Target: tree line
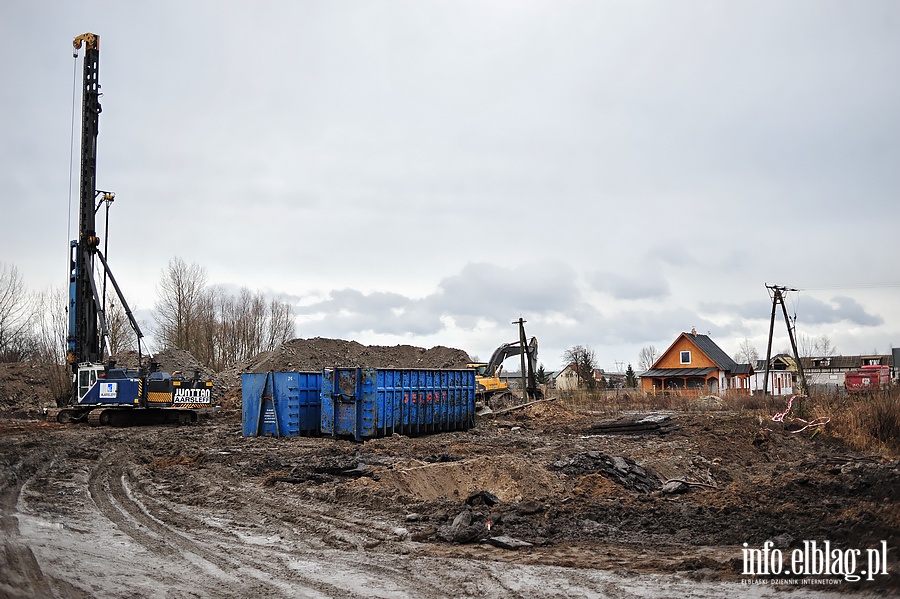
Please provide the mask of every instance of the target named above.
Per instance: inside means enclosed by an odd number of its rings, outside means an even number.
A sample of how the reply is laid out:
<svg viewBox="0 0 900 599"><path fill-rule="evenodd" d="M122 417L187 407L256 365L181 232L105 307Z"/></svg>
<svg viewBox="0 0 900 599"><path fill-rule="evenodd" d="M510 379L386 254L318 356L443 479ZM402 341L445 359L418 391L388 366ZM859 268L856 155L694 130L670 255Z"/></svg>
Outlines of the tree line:
<svg viewBox="0 0 900 599"><path fill-rule="evenodd" d="M243 287L233 293L221 286L209 285L206 270L198 264L188 264L179 258L173 258L164 271L157 287L157 297L153 312L155 340L160 349L178 348L190 353L205 366L217 371L265 351L271 350L295 336L294 314L290 304ZM68 294L58 288L36 293L28 291L21 274L13 264L0 263L0 362L17 362L30 361L54 364L64 364L68 331ZM107 298L105 314L109 331L109 355L136 349L137 340L122 305L112 296Z"/></svg>

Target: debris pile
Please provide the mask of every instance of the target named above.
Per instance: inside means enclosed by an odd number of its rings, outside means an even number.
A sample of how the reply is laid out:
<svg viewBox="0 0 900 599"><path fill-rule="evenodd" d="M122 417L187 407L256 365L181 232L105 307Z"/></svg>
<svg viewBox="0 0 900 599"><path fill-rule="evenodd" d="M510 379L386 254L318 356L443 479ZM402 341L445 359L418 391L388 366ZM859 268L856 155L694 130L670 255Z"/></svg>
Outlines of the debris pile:
<svg viewBox="0 0 900 599"><path fill-rule="evenodd" d="M661 488L662 482L656 474L640 466L632 459L620 456L611 456L594 451L590 451L573 455L550 464L549 468L570 476L580 476L597 473L628 489L647 494L651 493Z"/></svg>
<svg viewBox="0 0 900 599"><path fill-rule="evenodd" d="M655 414L642 417L626 417L600 422L589 427L588 431L595 434L623 434L630 435L651 434L664 435L677 429L674 419L668 415Z"/></svg>

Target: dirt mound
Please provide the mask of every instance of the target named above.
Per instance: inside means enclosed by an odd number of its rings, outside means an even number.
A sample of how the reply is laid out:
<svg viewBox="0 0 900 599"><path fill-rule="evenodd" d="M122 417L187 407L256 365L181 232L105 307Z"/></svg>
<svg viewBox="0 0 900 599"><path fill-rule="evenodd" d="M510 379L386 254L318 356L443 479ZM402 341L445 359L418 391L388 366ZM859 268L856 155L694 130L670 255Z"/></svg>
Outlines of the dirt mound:
<svg viewBox="0 0 900 599"><path fill-rule="evenodd" d="M407 345L386 346L364 345L354 341L316 337L309 339L296 339L286 342L273 351L265 352L220 373L214 379L214 387L225 390L240 388L240 373L277 371L318 371L325 367L417 368L438 369L452 369L465 368L470 358L463 350L439 346L428 349ZM231 400L233 393L226 396Z"/></svg>
<svg viewBox="0 0 900 599"><path fill-rule="evenodd" d="M0 413L24 413L32 415L39 413L42 408L55 405L58 396L68 390L68 377L63 366L26 362L15 362L13 363L0 363Z"/></svg>
<svg viewBox="0 0 900 599"><path fill-rule="evenodd" d="M215 373L201 363L189 352L176 348L167 348L154 355L151 359L159 363L159 370L176 375L191 377L195 371L199 371L201 378L212 378ZM136 351L128 351L112 356L118 367L138 369L138 356ZM145 354L142 358L145 367L151 360Z"/></svg>
<svg viewBox="0 0 900 599"><path fill-rule="evenodd" d="M501 461L487 456L454 462L413 465L407 468L399 468L379 472L379 481L361 480L355 484L371 488L389 489L404 495L423 500L464 498L479 491L488 491L504 502L517 502L529 499L544 499L559 487L552 475L536 468L527 460L509 457Z"/></svg>
<svg viewBox="0 0 900 599"><path fill-rule="evenodd" d="M176 348L162 350L153 356L161 371L192 377L197 370L201 378L213 381L213 398L227 408L240 407L240 374L245 372L290 371L317 371L327 366L354 367L448 369L465 368L469 358L463 350L437 346L428 349L407 345L385 346L366 346L355 341L321 338L291 340L272 351L262 353L246 361L219 373L207 368L189 352ZM45 407L55 405L57 397L68 393L70 383L65 367L31 363L0 363L0 412L12 413L17 412L36 413ZM134 350L112 355L118 367L138 369L138 355ZM150 362L148 356L141 356L144 367Z"/></svg>

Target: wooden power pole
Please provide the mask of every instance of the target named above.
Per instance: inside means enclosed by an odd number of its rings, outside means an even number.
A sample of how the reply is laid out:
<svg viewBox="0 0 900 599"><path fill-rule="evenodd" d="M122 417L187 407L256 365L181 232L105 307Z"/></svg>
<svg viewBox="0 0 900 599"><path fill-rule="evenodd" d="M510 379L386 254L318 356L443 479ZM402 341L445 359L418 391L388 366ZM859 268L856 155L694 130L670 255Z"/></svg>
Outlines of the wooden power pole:
<svg viewBox="0 0 900 599"><path fill-rule="evenodd" d="M796 364L798 371L800 387L798 391L804 395L807 391L807 383L804 371L798 352L797 344L794 335L794 329L789 318L784 301L784 293L799 290L780 286L767 284L766 288L771 291L773 303L771 315L767 349L764 379L763 395L768 394L768 383L775 318L777 307L780 303L782 310L793 353L793 358Z"/></svg>

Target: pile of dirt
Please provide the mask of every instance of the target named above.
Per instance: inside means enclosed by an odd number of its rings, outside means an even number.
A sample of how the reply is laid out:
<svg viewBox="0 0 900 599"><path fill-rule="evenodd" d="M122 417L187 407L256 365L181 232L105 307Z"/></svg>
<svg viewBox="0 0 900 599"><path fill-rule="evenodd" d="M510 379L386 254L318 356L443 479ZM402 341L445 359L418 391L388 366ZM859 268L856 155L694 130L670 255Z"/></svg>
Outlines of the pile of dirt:
<svg viewBox="0 0 900 599"><path fill-rule="evenodd" d="M44 407L56 405L57 398L69 390L69 380L66 368L58 365L26 362L16 362L12 363L0 363L0 414L37 415Z"/></svg>
<svg viewBox="0 0 900 599"><path fill-rule="evenodd" d="M296 339L289 341L272 351L263 352L218 374L205 366L189 352L176 348L164 349L151 357L159 364L159 370L191 378L197 371L202 379L213 381L213 401L220 402L225 409L240 408L240 374L246 372L291 371L318 371L325 367L422 368L431 369L452 369L465 368L470 358L463 350L439 346L428 349L407 345L385 346L368 346L352 341L316 337L311 339ZM66 367L26 362L22 363L0 363L0 413L15 413L38 414L43 408L56 405L58 398L67 396L71 382ZM119 368L138 369L138 352L127 351L112 356ZM148 365L150 358L144 354L141 361L144 366Z"/></svg>
<svg viewBox="0 0 900 599"><path fill-rule="evenodd" d="M159 364L159 370L170 373L174 376L191 377L198 371L201 378L209 379L215 376L214 371L203 365L189 352L176 348L167 348L153 355L152 360ZM118 367L136 369L138 368L138 354L134 351L128 351L112 356ZM143 365L147 366L151 359L145 354L142 358Z"/></svg>
<svg viewBox="0 0 900 599"><path fill-rule="evenodd" d="M465 368L470 359L464 350L438 346L428 349L407 345L386 346L364 345L354 341L316 337L309 339L296 339L286 342L273 351L263 352L218 374L213 379L215 391L224 391L223 408L240 407L240 374L246 373L276 371L318 371L326 367L412 368L435 369L454 369Z"/></svg>

